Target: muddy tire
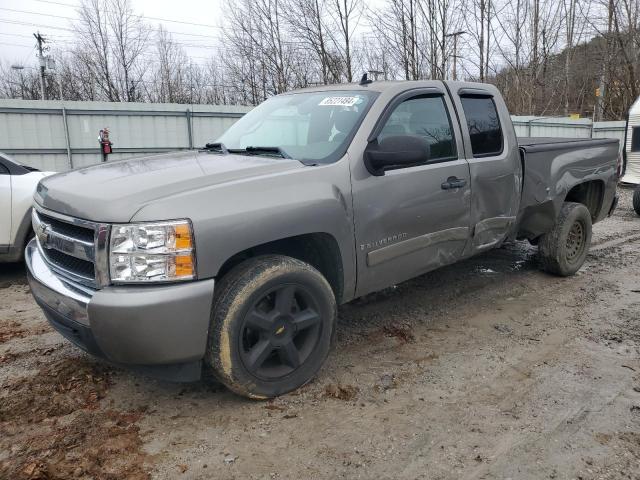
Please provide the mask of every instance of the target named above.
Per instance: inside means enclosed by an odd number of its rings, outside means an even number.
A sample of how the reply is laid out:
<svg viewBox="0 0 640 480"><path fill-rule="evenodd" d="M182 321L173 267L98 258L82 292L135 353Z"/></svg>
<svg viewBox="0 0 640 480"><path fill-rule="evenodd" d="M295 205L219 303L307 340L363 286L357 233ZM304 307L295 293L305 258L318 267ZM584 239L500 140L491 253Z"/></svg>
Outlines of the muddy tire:
<svg viewBox="0 0 640 480"><path fill-rule="evenodd" d="M576 273L582 266L588 253L592 235L592 222L589 210L582 204L570 202L565 202L562 207L555 226L552 230L540 238L539 247L539 257L542 269L547 272L560 276L570 276Z"/></svg>
<svg viewBox="0 0 640 480"><path fill-rule="evenodd" d="M224 276L216 288L206 356L206 361L217 378L231 390L243 396L258 399L274 397L295 390L310 381L317 373L327 357L334 331L337 307L332 289L322 274L308 264L293 258L279 255L270 255L253 258L241 263Z"/></svg>
<svg viewBox="0 0 640 480"><path fill-rule="evenodd" d="M637 186L635 190L633 196L633 207L635 211L639 216L640 214L640 186Z"/></svg>

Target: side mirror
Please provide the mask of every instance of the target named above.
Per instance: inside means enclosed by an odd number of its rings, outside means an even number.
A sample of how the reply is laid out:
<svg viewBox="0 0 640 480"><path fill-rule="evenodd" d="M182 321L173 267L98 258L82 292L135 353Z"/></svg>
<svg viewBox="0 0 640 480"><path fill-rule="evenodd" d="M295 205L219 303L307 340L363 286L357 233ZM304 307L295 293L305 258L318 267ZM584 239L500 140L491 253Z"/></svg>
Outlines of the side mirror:
<svg viewBox="0 0 640 480"><path fill-rule="evenodd" d="M364 160L366 168L372 175L379 176L384 175L385 171L390 169L407 167L422 164L429 160L430 152L430 146L427 140L420 136L414 135L396 135L384 137L380 141L375 140L368 145L364 153Z"/></svg>

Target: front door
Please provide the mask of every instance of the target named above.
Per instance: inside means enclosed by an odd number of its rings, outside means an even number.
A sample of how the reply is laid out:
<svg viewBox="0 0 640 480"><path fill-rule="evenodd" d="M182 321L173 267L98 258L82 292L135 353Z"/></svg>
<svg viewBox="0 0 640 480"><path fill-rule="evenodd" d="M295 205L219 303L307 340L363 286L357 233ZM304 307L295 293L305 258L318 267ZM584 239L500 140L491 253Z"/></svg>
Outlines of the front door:
<svg viewBox="0 0 640 480"><path fill-rule="evenodd" d="M468 162L464 158L460 132L456 123L452 122L453 110L449 98L443 93L431 87L423 91L415 90L394 98L372 134L374 142L391 135L419 135L430 143L430 153L422 164L385 171L384 176L354 175L352 179L353 185L358 277L357 296L389 286L458 260L462 255L470 235L470 179Z"/></svg>

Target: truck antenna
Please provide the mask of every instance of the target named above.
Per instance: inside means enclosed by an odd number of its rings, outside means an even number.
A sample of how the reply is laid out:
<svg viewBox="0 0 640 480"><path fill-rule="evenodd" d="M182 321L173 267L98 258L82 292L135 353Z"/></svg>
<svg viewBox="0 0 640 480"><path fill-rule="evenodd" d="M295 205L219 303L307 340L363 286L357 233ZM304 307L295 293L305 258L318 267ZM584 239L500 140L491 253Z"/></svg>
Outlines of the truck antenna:
<svg viewBox="0 0 640 480"><path fill-rule="evenodd" d="M364 73L359 83L359 85L363 86L366 85L370 84L374 81L369 79L368 78L368 73Z"/></svg>

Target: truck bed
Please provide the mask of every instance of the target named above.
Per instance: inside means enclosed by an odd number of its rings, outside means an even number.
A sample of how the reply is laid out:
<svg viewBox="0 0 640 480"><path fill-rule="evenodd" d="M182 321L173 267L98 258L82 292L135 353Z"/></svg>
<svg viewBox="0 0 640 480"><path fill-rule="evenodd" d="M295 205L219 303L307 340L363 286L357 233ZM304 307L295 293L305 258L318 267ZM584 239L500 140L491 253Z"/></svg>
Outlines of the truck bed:
<svg viewBox="0 0 640 480"><path fill-rule="evenodd" d="M618 152L618 139L588 139L580 138L520 137L517 142L520 148L523 171L523 186L518 225L518 237L533 239L550 230L564 201L571 198L571 186L576 184L575 179L581 179L581 183L602 179L603 174L615 183ZM580 194L593 195L593 204L602 205L599 211L592 211L594 223L604 218L609 211L605 211L614 198L602 198L615 194L615 185L604 185L602 181L593 181L593 187L589 192Z"/></svg>
<svg viewBox="0 0 640 480"><path fill-rule="evenodd" d="M519 147L527 149L529 151L536 149L537 152L540 147L546 147L549 149L558 149L563 147L563 143L568 148L574 148L582 146L590 146L602 144L606 144L617 141L613 139L569 138L563 137L518 137L517 139Z"/></svg>

